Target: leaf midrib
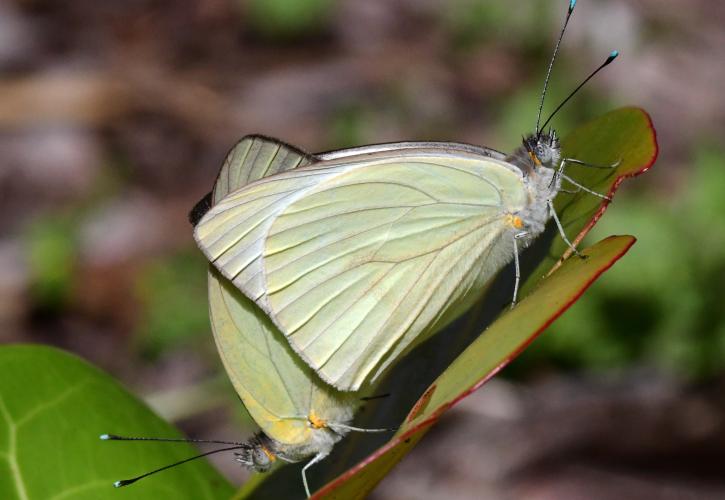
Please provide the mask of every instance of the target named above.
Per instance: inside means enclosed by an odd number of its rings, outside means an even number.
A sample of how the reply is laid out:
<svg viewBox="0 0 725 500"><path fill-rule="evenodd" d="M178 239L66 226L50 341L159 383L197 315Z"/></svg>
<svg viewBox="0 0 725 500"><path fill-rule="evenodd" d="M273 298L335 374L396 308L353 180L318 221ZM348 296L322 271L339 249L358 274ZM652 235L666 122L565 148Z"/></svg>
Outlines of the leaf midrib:
<svg viewBox="0 0 725 500"><path fill-rule="evenodd" d="M17 424L13 421L9 412L1 398L0 400L0 411L8 424L8 441L7 460L12 473L18 494L19 500L29 500L29 498L25 484L20 471L19 465L17 461L17 452L16 448L17 444L16 438Z"/></svg>

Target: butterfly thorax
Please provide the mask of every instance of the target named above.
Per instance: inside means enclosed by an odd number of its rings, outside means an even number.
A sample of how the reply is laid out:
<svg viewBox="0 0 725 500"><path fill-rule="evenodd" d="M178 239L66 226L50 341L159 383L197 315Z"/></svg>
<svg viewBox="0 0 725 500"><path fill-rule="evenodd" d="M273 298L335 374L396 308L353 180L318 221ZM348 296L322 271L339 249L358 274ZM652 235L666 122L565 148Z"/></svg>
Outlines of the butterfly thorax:
<svg viewBox="0 0 725 500"><path fill-rule="evenodd" d="M308 441L291 445L275 442L274 450L279 457L288 462L298 462L313 456L320 455L325 456L331 452L335 444L341 440L347 432L346 430L334 429L328 426L318 428L314 428L310 434L310 438Z"/></svg>
<svg viewBox="0 0 725 500"><path fill-rule="evenodd" d="M524 222L524 231L528 233L525 243L543 232L546 223L550 216L547 204L555 198L560 188L560 178L555 174L561 163L561 152L560 143L557 134L553 131L547 134L533 135L524 138L522 146L517 149L506 160L521 170L528 193L528 202L523 210L517 214Z"/></svg>

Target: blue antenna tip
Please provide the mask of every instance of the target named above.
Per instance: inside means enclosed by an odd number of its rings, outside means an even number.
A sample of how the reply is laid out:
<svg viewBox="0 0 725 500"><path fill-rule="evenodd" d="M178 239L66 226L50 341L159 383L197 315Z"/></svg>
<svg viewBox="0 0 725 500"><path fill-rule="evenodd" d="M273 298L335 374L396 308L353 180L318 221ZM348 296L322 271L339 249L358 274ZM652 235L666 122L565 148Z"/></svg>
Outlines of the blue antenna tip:
<svg viewBox="0 0 725 500"><path fill-rule="evenodd" d="M122 486L122 481L119 480L119 481L114 482L113 485L114 487L118 488Z"/></svg>
<svg viewBox="0 0 725 500"><path fill-rule="evenodd" d="M619 54L619 51L617 50L613 50L610 54L609 58L610 57L612 59L616 58Z"/></svg>
<svg viewBox="0 0 725 500"><path fill-rule="evenodd" d="M573 10L576 4L577 0L570 0L569 9L570 11Z"/></svg>
<svg viewBox="0 0 725 500"><path fill-rule="evenodd" d="M110 438L109 434L103 434L98 437L102 440L109 440Z"/></svg>

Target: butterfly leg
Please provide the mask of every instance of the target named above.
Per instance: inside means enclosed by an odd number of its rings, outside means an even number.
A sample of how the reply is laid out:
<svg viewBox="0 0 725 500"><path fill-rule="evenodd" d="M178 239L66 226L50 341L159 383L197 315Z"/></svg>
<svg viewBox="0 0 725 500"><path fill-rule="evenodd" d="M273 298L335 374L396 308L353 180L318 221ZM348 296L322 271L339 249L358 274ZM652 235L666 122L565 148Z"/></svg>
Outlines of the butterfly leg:
<svg viewBox="0 0 725 500"><path fill-rule="evenodd" d="M573 183L569 178L564 175L564 169L567 163L576 164L590 168L605 169L612 169L617 167L621 164L622 160L621 158L614 163L605 165L586 162L572 158L565 158L561 160L559 167L556 171L556 174L553 176L549 187L553 186L555 181L559 178L565 178ZM603 197L599 193L591 193Z"/></svg>
<svg viewBox="0 0 725 500"><path fill-rule="evenodd" d="M326 452L324 453L319 453L316 455L303 467L301 472L302 476L303 484L306 494L307 498L310 498L311 496L306 476L306 472L309 467L325 458L330 452Z"/></svg>
<svg viewBox="0 0 725 500"><path fill-rule="evenodd" d="M562 225L557 215L551 200L548 200L547 204L550 210L551 215L555 222L562 238L567 245L578 257L582 258L584 257L576 248L570 241L567 237L565 233Z"/></svg>
<svg viewBox="0 0 725 500"><path fill-rule="evenodd" d="M373 433L384 432L388 432L393 431L398 429L394 428L362 428L350 426L345 424L337 423L328 423L328 427L334 431L339 434L337 429L354 432Z"/></svg>
<svg viewBox="0 0 725 500"><path fill-rule="evenodd" d="M572 158L564 158L562 161L562 166L565 162L567 163L571 163L591 168L606 169L612 169L617 167L621 164L622 160L621 158L615 162L611 164L603 165L605 164L598 164L590 163L579 160Z"/></svg>
<svg viewBox="0 0 725 500"><path fill-rule="evenodd" d="M611 197L608 196L589 189L575 181L575 180L565 174L560 173L561 178L567 181L581 190L608 201L611 201Z"/></svg>
<svg viewBox="0 0 725 500"><path fill-rule="evenodd" d="M521 275L520 270L519 256L518 245L517 240L522 238L528 235L528 232L520 232L513 236L514 255L515 281L512 302L510 307L513 308L517 302L517 298Z"/></svg>
<svg viewBox="0 0 725 500"><path fill-rule="evenodd" d="M556 182L557 182L561 179L567 162L572 160L570 159L565 159L567 158L561 160L559 166L556 170L554 175L553 175L548 188L552 188Z"/></svg>

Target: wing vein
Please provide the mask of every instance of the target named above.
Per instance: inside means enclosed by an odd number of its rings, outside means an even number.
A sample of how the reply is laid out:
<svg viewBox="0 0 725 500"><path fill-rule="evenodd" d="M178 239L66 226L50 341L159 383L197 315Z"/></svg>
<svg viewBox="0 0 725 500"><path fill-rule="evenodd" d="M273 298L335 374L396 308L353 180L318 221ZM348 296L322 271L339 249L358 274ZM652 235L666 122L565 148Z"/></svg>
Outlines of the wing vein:
<svg viewBox="0 0 725 500"><path fill-rule="evenodd" d="M232 313L228 300L233 300L230 294L225 292L223 284L219 282L220 289L224 306L227 313L227 316L231 318L235 328L239 332L244 331L238 324L235 317ZM247 346L250 347L262 357L266 357L271 360L269 344L266 342L267 353L258 348L255 344L249 342L245 339ZM266 411L277 418L281 418L281 416L266 406L259 399L255 398L256 403ZM294 399L291 392L289 391L284 382L284 378L280 376L280 378L285 386L285 390L290 399L290 402L293 403ZM238 382L243 385L244 381L235 377ZM247 390L248 393L251 397L251 391ZM224 352L220 350L220 354L224 355ZM267 336L265 334L265 341Z"/></svg>
<svg viewBox="0 0 725 500"><path fill-rule="evenodd" d="M271 157L264 170L260 178L264 178L270 169L281 150L281 144L277 144L276 149L274 153ZM249 175L251 176L251 171L250 169Z"/></svg>
<svg viewBox="0 0 725 500"><path fill-rule="evenodd" d="M320 337L324 333L341 317L357 304L357 302L352 302L331 320L325 328L320 331L303 346L302 349L306 349ZM396 267L395 264L388 269L378 278L369 285L360 295L362 296L368 293L372 289ZM339 347L337 347L330 356L336 352ZM320 367L324 365L328 360L320 364ZM367 315L363 317L363 319L368 316Z"/></svg>
<svg viewBox="0 0 725 500"><path fill-rule="evenodd" d="M317 191L314 193L328 193L340 189L352 186L382 185L389 185L409 189L429 198L435 202L439 202L440 200L420 189L410 185L398 182L388 181L374 181L366 180L366 181L343 183L345 184L334 185Z"/></svg>
<svg viewBox="0 0 725 500"><path fill-rule="evenodd" d="M443 248L449 246L472 233L493 222L498 219L492 218L488 218L467 232L460 235L450 240L446 244L441 247L430 250L402 260L385 260L379 259L366 261L344 269L337 273L328 277L314 285L317 287L324 284L346 272L360 267L363 265L371 263L398 264L406 262L412 259L428 255L439 251ZM279 292L290 286L307 274L319 268L319 267L304 271L305 273L291 282L287 283L268 294L269 295ZM291 303L297 300L295 298Z"/></svg>
<svg viewBox="0 0 725 500"><path fill-rule="evenodd" d="M326 216L313 220L305 222L269 235L270 236L276 236L284 234L286 232L296 230L310 224L315 224L333 218L344 215L359 214L369 211L373 211L389 209L406 208L408 209L403 216L408 213L411 209L423 206L433 205L434 203L423 205L404 205L366 208L351 210ZM335 231L329 231L322 234L314 234L311 237L301 241L290 247L280 248L265 254L266 258L278 254L306 243L325 235ZM334 244L356 236L360 235L388 224L388 222L367 229L361 232L352 234L340 239L332 241L330 244ZM396 222L401 218L399 217L391 222ZM309 255L309 253L302 255L304 256Z"/></svg>
<svg viewBox="0 0 725 500"><path fill-rule="evenodd" d="M417 285L436 259L434 257L426 266L407 290L406 294L401 295L395 306L387 310L394 311L400 304L411 290ZM320 364L320 368L328 363L335 353L337 353L354 334L362 323L369 315L372 310L366 313L365 315L356 326L354 330L347 335L345 339L327 358L324 362ZM388 314L386 321L378 332L382 332L389 321L392 314ZM360 355L354 359L356 360L365 353L365 349L360 349ZM342 374L344 375L349 370L347 370ZM377 338L377 334L376 336L373 338ZM355 363L351 363L352 366Z"/></svg>
<svg viewBox="0 0 725 500"><path fill-rule="evenodd" d="M332 261L361 249L356 248L339 255L332 256L325 261L311 268L306 269L304 273L296 277L291 281L275 289L272 293L277 293L287 288L301 279ZM373 231L387 225L391 226L401 218L405 216L409 210L402 214L395 220L378 225L365 230L334 241L325 246L328 246L342 242L354 237L363 235L368 232ZM287 266L322 249L320 247L296 258L273 270L268 270L267 274L277 272ZM374 255L387 240L383 240L372 255ZM388 262L371 260L367 262L373 263L375 262L384 263ZM315 238L316 236L300 243L302 244ZM333 278L339 276L339 274L330 277ZM267 257L274 254L268 254L264 256ZM354 269L349 268L343 271ZM324 283L324 281L319 283Z"/></svg>
<svg viewBox="0 0 725 500"><path fill-rule="evenodd" d="M211 262L215 262L224 254L236 245L241 240L260 225L269 220L269 216L261 219L259 221L245 231L234 240L226 245L225 248L216 255ZM210 242L204 242L205 247L209 248L230 233L244 224L255 216L257 212L255 212L236 224L228 230L223 232L218 238ZM259 211L264 210L282 201L296 193L297 191L294 190L283 193L289 193L260 208Z"/></svg>
<svg viewBox="0 0 725 500"><path fill-rule="evenodd" d="M445 273L440 273L440 277L436 282L434 286L429 287L430 292L425 297L424 301L418 305L412 315L409 315L405 322L398 330L396 335L392 335L384 330L390 319L390 315L373 339L376 339L384 332L390 336L386 349L380 351L380 355L374 361L377 365L384 354L389 352L393 345L397 343L407 330L420 316L430 302L434 294L437 287L456 265L467 255L472 251L478 247L472 246L467 251L462 254L450 265ZM338 380L344 376L355 366L355 362L361 358L365 353L361 350L358 356L340 376ZM431 262L416 280L415 285L419 282L423 275L430 267L435 260L434 258ZM452 287L448 297L453 293L456 287ZM437 318L446 311L442 308ZM401 299L396 306L400 305ZM461 284L459 279L458 284Z"/></svg>

